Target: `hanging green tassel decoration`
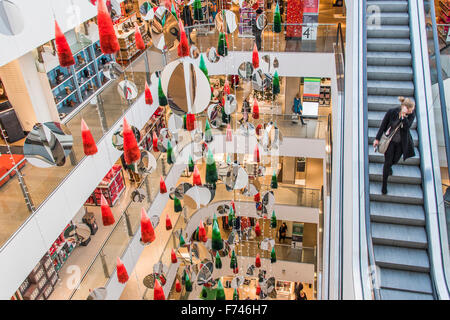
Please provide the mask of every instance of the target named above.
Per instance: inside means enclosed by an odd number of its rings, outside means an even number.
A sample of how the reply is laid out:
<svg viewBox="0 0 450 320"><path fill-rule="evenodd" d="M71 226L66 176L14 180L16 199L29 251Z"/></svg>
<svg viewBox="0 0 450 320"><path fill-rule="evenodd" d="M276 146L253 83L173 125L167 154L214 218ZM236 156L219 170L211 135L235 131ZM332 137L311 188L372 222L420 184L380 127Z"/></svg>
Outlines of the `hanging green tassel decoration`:
<svg viewBox="0 0 450 320"><path fill-rule="evenodd" d="M226 161L227 165L233 164L232 163L231 159L230 155L231 154L227 154L227 160Z"/></svg>
<svg viewBox="0 0 450 320"><path fill-rule="evenodd" d="M185 288L186 292L191 292L192 290L192 284L188 274L186 272L185 281Z"/></svg>
<svg viewBox="0 0 450 320"><path fill-rule="evenodd" d="M194 10L194 20L200 21L204 19L203 14L202 6L201 1L202 0L194 0L193 6Z"/></svg>
<svg viewBox="0 0 450 320"><path fill-rule="evenodd" d="M180 233L179 242L180 247L184 246L186 244L183 236L182 233Z"/></svg>
<svg viewBox="0 0 450 320"><path fill-rule="evenodd" d="M206 143L210 143L213 139L212 132L208 119L206 119L205 128L204 139Z"/></svg>
<svg viewBox="0 0 450 320"><path fill-rule="evenodd" d="M222 262L218 251L216 252L215 263L215 268L217 269L221 269L222 267Z"/></svg>
<svg viewBox="0 0 450 320"><path fill-rule="evenodd" d="M272 247L271 256L271 263L275 263L277 260L276 256L275 247Z"/></svg>
<svg viewBox="0 0 450 320"><path fill-rule="evenodd" d="M223 249L223 242L220 231L217 221L214 221L213 225L212 236L212 249L217 251Z"/></svg>
<svg viewBox="0 0 450 320"><path fill-rule="evenodd" d="M227 115L225 112L225 108L223 106L221 109L222 118L222 122L225 124L227 124L231 122L231 115Z"/></svg>
<svg viewBox="0 0 450 320"><path fill-rule="evenodd" d="M189 155L188 170L189 172L193 172L194 171L194 167L195 165L191 156L192 155Z"/></svg>
<svg viewBox="0 0 450 320"><path fill-rule="evenodd" d="M224 57L228 55L228 49L226 41L225 35L222 31L219 35L218 46L217 50L219 56L223 56Z"/></svg>
<svg viewBox="0 0 450 320"><path fill-rule="evenodd" d="M165 14L161 22L161 26L164 27L166 20L166 16Z"/></svg>
<svg viewBox="0 0 450 320"><path fill-rule="evenodd" d="M226 300L224 289L220 279L219 278L218 284L216 290L216 300Z"/></svg>
<svg viewBox="0 0 450 320"><path fill-rule="evenodd" d="M276 33L280 33L281 31L281 16L278 2L277 1L276 7L274 12L273 21L273 32Z"/></svg>
<svg viewBox="0 0 450 320"><path fill-rule="evenodd" d="M278 73L276 70L273 79L272 85L273 95L275 96L280 93L280 85Z"/></svg>
<svg viewBox="0 0 450 320"><path fill-rule="evenodd" d="M239 293L236 287L234 290L233 296L233 300L240 300Z"/></svg>
<svg viewBox="0 0 450 320"><path fill-rule="evenodd" d="M173 3L172 1L171 12L176 19L178 22L178 19L177 14Z"/></svg>
<svg viewBox="0 0 450 320"><path fill-rule="evenodd" d="M233 226L234 214L233 208L231 206L229 211L228 218L228 226L231 227Z"/></svg>
<svg viewBox="0 0 450 320"><path fill-rule="evenodd" d="M237 268L238 267L237 258L234 250L233 248L231 257L230 262L230 268L233 269Z"/></svg>
<svg viewBox="0 0 450 320"><path fill-rule="evenodd" d="M208 295L208 293L205 286L203 286L201 293L201 298L206 299Z"/></svg>
<svg viewBox="0 0 450 320"><path fill-rule="evenodd" d="M186 123L187 119L186 121L187 117L187 116L185 113L183 116L183 129L186 130L187 128Z"/></svg>
<svg viewBox="0 0 450 320"><path fill-rule="evenodd" d="M213 225L215 221L218 225L218 222L217 217L215 212L213 215Z"/></svg>
<svg viewBox="0 0 450 320"><path fill-rule="evenodd" d="M167 99L163 91L161 81L161 77L159 78L158 87L158 93L159 105L162 106L166 106L168 104Z"/></svg>
<svg viewBox="0 0 450 320"><path fill-rule="evenodd" d="M209 149L208 152L206 162L206 181L207 183L215 185L215 184L218 180L218 175L216 165L211 149Z"/></svg>
<svg viewBox="0 0 450 320"><path fill-rule="evenodd" d="M275 213L274 209L271 217L271 228L276 228L277 226L277 219Z"/></svg>
<svg viewBox="0 0 450 320"><path fill-rule="evenodd" d="M274 170L271 181L271 185L270 185L272 189L277 189L278 187L277 177L276 174L275 170Z"/></svg>
<svg viewBox="0 0 450 320"><path fill-rule="evenodd" d="M182 210L182 206L180 201L175 195L174 198L174 212L181 212Z"/></svg>
<svg viewBox="0 0 450 320"><path fill-rule="evenodd" d="M169 164L173 164L175 159L172 146L170 140L168 141L167 154L167 163Z"/></svg>
<svg viewBox="0 0 450 320"><path fill-rule="evenodd" d="M208 80L209 83L210 81L209 75L203 56L203 54L200 54L200 59L199 66L200 70L204 73Z"/></svg>

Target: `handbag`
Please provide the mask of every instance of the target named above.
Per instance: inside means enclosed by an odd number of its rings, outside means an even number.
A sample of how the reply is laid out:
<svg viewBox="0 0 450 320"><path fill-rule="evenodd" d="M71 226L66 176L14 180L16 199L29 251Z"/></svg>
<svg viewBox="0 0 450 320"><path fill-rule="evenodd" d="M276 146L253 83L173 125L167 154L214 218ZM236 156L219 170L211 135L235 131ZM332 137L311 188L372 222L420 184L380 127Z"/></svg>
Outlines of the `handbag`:
<svg viewBox="0 0 450 320"><path fill-rule="evenodd" d="M388 131L382 134L380 141L378 145L377 151L380 153L384 154L387 150L392 139L395 134L400 127L402 123L400 123L395 129L394 131L390 132Z"/></svg>

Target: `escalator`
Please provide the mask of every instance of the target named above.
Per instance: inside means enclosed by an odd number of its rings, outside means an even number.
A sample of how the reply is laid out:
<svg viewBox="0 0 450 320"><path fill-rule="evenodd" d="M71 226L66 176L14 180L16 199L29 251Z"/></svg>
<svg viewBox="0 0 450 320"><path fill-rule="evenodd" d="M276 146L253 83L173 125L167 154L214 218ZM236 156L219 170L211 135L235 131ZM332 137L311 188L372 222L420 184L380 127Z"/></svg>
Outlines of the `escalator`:
<svg viewBox="0 0 450 320"><path fill-rule="evenodd" d="M377 267L377 273L379 284L379 298L408 300L415 299L432 299L436 298L432 280L424 201L424 193L422 187L423 177L419 147L420 140L417 129L417 117L410 130L415 148L415 156L406 160L401 159L398 164L393 166L393 172L388 181L388 195L381 194L384 155L374 151L372 145L386 111L399 106L398 95L415 99L415 91L412 44L412 33L410 29L409 1L377 1L367 0L367 31L366 49L367 77L366 81L367 91L366 105L368 142L367 148L369 188L370 234L374 262ZM376 24L371 23L370 11L379 10ZM417 105L416 110L422 106Z"/></svg>

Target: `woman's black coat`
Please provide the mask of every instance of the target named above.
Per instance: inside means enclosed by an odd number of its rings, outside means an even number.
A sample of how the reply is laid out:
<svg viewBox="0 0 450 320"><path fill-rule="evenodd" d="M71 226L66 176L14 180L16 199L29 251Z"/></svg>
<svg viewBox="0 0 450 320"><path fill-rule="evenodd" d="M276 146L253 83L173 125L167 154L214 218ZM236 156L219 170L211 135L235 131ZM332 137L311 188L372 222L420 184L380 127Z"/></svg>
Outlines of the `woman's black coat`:
<svg viewBox="0 0 450 320"><path fill-rule="evenodd" d="M411 157L415 156L414 147L413 141L409 130L414 121L415 117L415 111L409 115L402 120L403 126L404 127L400 127L400 131L402 148L403 159L405 160ZM395 123L399 118L399 114L401 110L401 106L396 108L393 108L387 111L382 122L376 137L377 140L380 140L383 133L387 131L389 127ZM394 128L391 129L394 130Z"/></svg>

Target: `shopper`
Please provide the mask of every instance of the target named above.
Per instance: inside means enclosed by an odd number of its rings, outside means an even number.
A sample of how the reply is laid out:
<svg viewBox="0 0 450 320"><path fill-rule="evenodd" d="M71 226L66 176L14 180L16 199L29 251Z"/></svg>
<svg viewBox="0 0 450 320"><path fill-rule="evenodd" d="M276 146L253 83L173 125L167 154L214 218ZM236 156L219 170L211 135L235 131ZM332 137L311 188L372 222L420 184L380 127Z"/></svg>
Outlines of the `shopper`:
<svg viewBox="0 0 450 320"><path fill-rule="evenodd" d="M283 222L278 231L279 233L279 242L282 242L282 239L284 243L285 242L287 231L287 226L285 222Z"/></svg>
<svg viewBox="0 0 450 320"><path fill-rule="evenodd" d="M244 100L242 104L242 108L241 111L243 116L239 121L241 124L248 121L248 115L252 112L249 100L250 96L250 94L248 94ZM247 119L245 119L245 113L247 113Z"/></svg>
<svg viewBox="0 0 450 320"><path fill-rule="evenodd" d="M185 29L187 37L189 40L190 42L190 34L192 29L193 21L191 10L191 9L188 3L189 2L188 0L184 0L184 5L183 9L182 16L184 23Z"/></svg>
<svg viewBox="0 0 450 320"><path fill-rule="evenodd" d="M397 163L403 154L403 159L405 160L415 155L413 141L410 132L410 128L414 121L415 117L415 104L410 98L399 97L400 107L389 109L385 115L382 122L373 145L374 149L378 149L382 135L384 134L387 138L383 144L388 146L385 152L385 160L383 170L382 195L387 194L387 184L388 176L392 174L392 165ZM390 141L389 143L389 137L392 137Z"/></svg>
<svg viewBox="0 0 450 320"><path fill-rule="evenodd" d="M294 295L295 293L295 300L307 300L307 297L304 291L303 290L303 284L300 282L295 284Z"/></svg>
<svg viewBox="0 0 450 320"><path fill-rule="evenodd" d="M302 125L306 125L305 124L303 117L303 109L301 101L301 96L299 91L294 98L294 100L292 110L294 114L295 115L296 115L300 118Z"/></svg>
<svg viewBox="0 0 450 320"><path fill-rule="evenodd" d="M256 15L254 17L249 23L249 24L252 28L252 32L255 38L255 41L258 51L261 50L261 36L262 30L258 28L257 24L257 20L260 15L261 13L262 15L262 11L259 7L256 11Z"/></svg>

